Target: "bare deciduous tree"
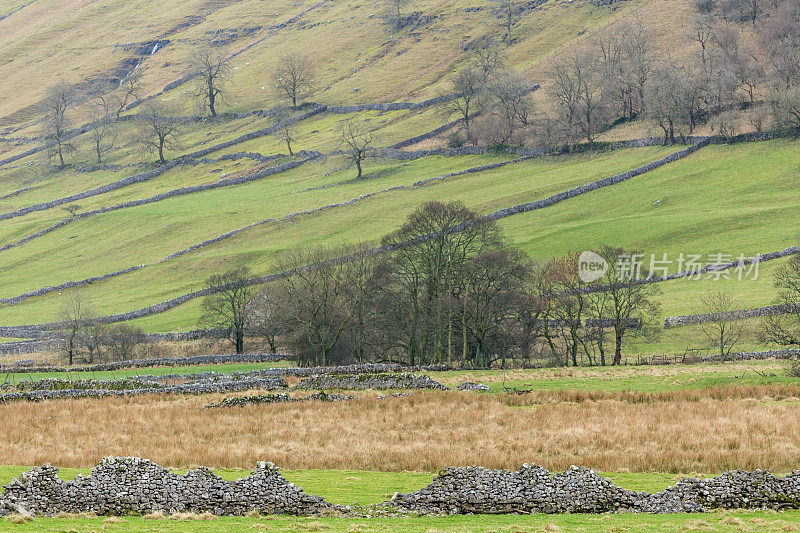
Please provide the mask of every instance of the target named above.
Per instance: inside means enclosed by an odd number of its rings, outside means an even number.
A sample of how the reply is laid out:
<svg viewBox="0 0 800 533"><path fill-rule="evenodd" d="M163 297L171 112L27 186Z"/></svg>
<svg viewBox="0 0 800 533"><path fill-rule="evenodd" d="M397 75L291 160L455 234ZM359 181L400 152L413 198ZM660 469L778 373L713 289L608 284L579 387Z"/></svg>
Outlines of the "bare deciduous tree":
<svg viewBox="0 0 800 533"><path fill-rule="evenodd" d="M242 354L244 350L244 342L248 318L248 307L255 290L250 280L251 276L250 270L246 267L238 267L219 274L212 275L205 281L205 287L210 293L205 296L202 303L202 315L200 321L200 326L219 333L224 338L231 342L237 354Z"/></svg>
<svg viewBox="0 0 800 533"><path fill-rule="evenodd" d="M136 350L138 346L146 342L147 338L141 327L131 325L124 323L117 323L102 329L99 341L112 359L118 361L124 361L133 358L136 354Z"/></svg>
<svg viewBox="0 0 800 533"><path fill-rule="evenodd" d="M144 146L146 150L157 153L161 164L166 162L164 155L165 148L175 148L177 144L177 137L181 124L176 107L157 101L152 101L145 104L139 116L140 126L138 133L138 140Z"/></svg>
<svg viewBox="0 0 800 533"><path fill-rule="evenodd" d="M277 354L277 338L286 332L286 322L288 314L286 308L288 302L283 301L283 294L275 284L270 284L263 288L250 299L247 310L247 331L254 336L263 337L267 343L272 354Z"/></svg>
<svg viewBox="0 0 800 533"><path fill-rule="evenodd" d="M664 144L676 144L676 134L682 134L682 125L687 114L685 95L685 86L687 82L684 76L684 71L667 63L657 69L654 73L648 86L648 98L649 104L646 115L664 132Z"/></svg>
<svg viewBox="0 0 800 533"><path fill-rule="evenodd" d="M357 174L356 179L361 179L363 171L362 168L363 163L370 154L370 147L373 140L373 133L364 124L348 121L340 127L340 134L342 146L345 153L345 157L357 168Z"/></svg>
<svg viewBox="0 0 800 533"><path fill-rule="evenodd" d="M294 124L291 120L291 114L286 108L275 108L270 114L276 127L273 135L282 142L286 144L289 155L294 155L292 144L294 142L297 135L297 131Z"/></svg>
<svg viewBox="0 0 800 533"><path fill-rule="evenodd" d="M654 297L661 293L656 284L643 282L649 276L642 265L637 265L637 258L642 256L634 252L608 246L604 246L598 253L607 261L608 267L604 274L596 283L595 291L600 290L606 293L603 297L605 304L604 318L608 320L614 334L615 346L613 365L621 365L622 347L625 337L646 336L653 335L658 331L654 323L660 309Z"/></svg>
<svg viewBox="0 0 800 533"><path fill-rule="evenodd" d="M430 362L452 361L454 348L461 344L462 357L469 351L465 340L451 337L458 313L464 313L452 305L453 297L464 278L457 273L467 260L487 251L498 248L501 243L497 227L492 221L482 218L459 202L428 202L415 211L400 228L383 239L383 245L394 249L377 268L382 280L377 285L382 307L395 323L385 324L390 346L403 349L410 364L423 364Z"/></svg>
<svg viewBox="0 0 800 533"><path fill-rule="evenodd" d="M92 118L93 126L89 133L98 164L102 163L102 158L104 154L113 150L117 136L116 130L112 122L111 110L108 99L104 96L100 95L90 102L90 117Z"/></svg>
<svg viewBox="0 0 800 533"><path fill-rule="evenodd" d="M556 61L551 70L552 83L550 93L559 108L560 114L557 119L563 123L561 130L568 144L574 142L581 134L591 144L604 116L605 108L600 63L590 51L572 51Z"/></svg>
<svg viewBox="0 0 800 533"><path fill-rule="evenodd" d="M761 46L772 65L774 73L782 85L781 89L787 90L795 84L800 76L800 21L791 2L784 2L766 22L759 34L759 38Z"/></svg>
<svg viewBox="0 0 800 533"><path fill-rule="evenodd" d="M142 70L136 69L127 75L120 83L119 87L111 93L111 98L114 103L116 120L119 120L121 113L132 103L136 101L139 97L141 89L141 82L143 74Z"/></svg>
<svg viewBox="0 0 800 533"><path fill-rule="evenodd" d="M775 274L774 284L779 293L776 303L785 307L785 313L766 317L762 325L761 337L764 342L770 342L785 346L800 345L800 255L794 255L787 264L780 267Z"/></svg>
<svg viewBox="0 0 800 533"><path fill-rule="evenodd" d="M60 331L63 338L63 350L67 358L69 366L73 364L74 358L78 355L81 343L81 336L85 329L90 326L95 320L95 316L90 299L83 293L79 291L71 291L62 297L63 299L60 308L59 315Z"/></svg>
<svg viewBox="0 0 800 533"><path fill-rule="evenodd" d="M340 341L354 311L348 304L348 298L351 287L351 263L335 259L348 253L343 249L313 248L289 252L281 259L279 269L283 271L295 269L293 274L282 283L282 299L289 306L287 316L288 342L298 356L300 364L306 366L333 364L344 355L337 356Z"/></svg>
<svg viewBox="0 0 800 533"><path fill-rule="evenodd" d="M471 140L471 126L473 118L480 112L485 100L486 79L484 72L468 66L450 77L451 92L454 97L445 104L446 111L451 114L457 114L463 121L467 140Z"/></svg>
<svg viewBox="0 0 800 533"><path fill-rule="evenodd" d="M519 23L524 13L524 6L517 0L493 0L493 5L491 11L497 23L503 31L502 37L503 42L508 42L511 38L511 34L513 30Z"/></svg>
<svg viewBox="0 0 800 533"><path fill-rule="evenodd" d="M530 98L532 87L526 80L517 74L509 73L504 73L497 76L495 81L491 83L488 89L491 100L490 105L493 113L498 117L503 133L503 139L507 141L512 139L517 128L527 126L533 111L533 104Z"/></svg>
<svg viewBox="0 0 800 533"><path fill-rule="evenodd" d="M715 15L711 12L701 12L694 16L692 23L692 31L691 35L692 39L700 45L701 53L701 61L705 66L706 60L706 50L708 45L711 40L717 20Z"/></svg>
<svg viewBox="0 0 800 533"><path fill-rule="evenodd" d="M720 360L729 359L732 348L740 341L744 333L744 324L741 320L731 319L728 313L742 307L726 291L719 289L711 289L702 297L702 305L704 312L710 315L710 321L700 323L700 329L705 338L719 349Z"/></svg>
<svg viewBox="0 0 800 533"><path fill-rule="evenodd" d="M501 47L497 41L491 37L487 37L481 46L477 46L472 53L473 61L476 67L483 72L484 78L488 80L496 73L500 71L504 68L506 60Z"/></svg>
<svg viewBox="0 0 800 533"><path fill-rule="evenodd" d="M313 67L311 61L305 56L298 54L291 54L281 58L277 66L274 70L272 76L278 98L289 101L293 109L297 109L299 101L311 94L313 83Z"/></svg>
<svg viewBox="0 0 800 533"><path fill-rule="evenodd" d="M72 90L66 83L62 81L49 88L46 101L47 113L45 124L46 137L51 144L50 155L58 158L59 168L63 170L65 166L64 154L74 149L70 142L69 123L66 113L72 104L73 96Z"/></svg>
<svg viewBox="0 0 800 533"><path fill-rule="evenodd" d="M226 56L221 52L206 46L199 49L193 56L191 60L191 69L197 78L196 90L194 94L195 98L202 107L207 107L212 117L217 117L216 106L219 100L223 100L226 94L226 86L229 82L230 65Z"/></svg>

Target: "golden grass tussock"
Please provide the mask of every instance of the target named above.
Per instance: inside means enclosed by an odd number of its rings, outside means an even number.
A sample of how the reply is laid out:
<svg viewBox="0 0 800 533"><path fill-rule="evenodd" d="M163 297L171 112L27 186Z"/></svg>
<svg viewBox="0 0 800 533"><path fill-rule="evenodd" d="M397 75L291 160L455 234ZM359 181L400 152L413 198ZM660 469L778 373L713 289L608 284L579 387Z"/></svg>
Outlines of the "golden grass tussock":
<svg viewBox="0 0 800 533"><path fill-rule="evenodd" d="M184 512L175 513L170 515L169 518L176 521L198 521L217 520L218 518L217 516L207 511L202 513Z"/></svg>
<svg viewBox="0 0 800 533"><path fill-rule="evenodd" d="M208 410L201 408L212 398L152 396L7 404L0 406L0 419L10 431L0 432L0 455L7 464L40 464L48 461L64 467L90 467L107 455L146 457L168 467L250 467L260 460L271 460L285 469L358 469L388 471L436 471L444 466L477 464L497 468L515 468L528 461L557 471L576 463L606 471L717 472L727 469L767 468L779 472L795 469L800 451L800 404L792 402L766 403L753 399L728 398L634 403L611 398L587 402L547 404L528 409L509 409L499 396L431 392L377 401L369 396L346 402L325 403L313 402L246 406L242 408Z"/></svg>
<svg viewBox="0 0 800 533"><path fill-rule="evenodd" d="M510 406L530 406L547 404L593 402L608 400L638 404L646 403L693 402L708 400L754 399L762 402L783 401L800 401L800 384L769 384L767 385L734 385L694 389L671 390L655 392L624 390L618 391L584 390L573 389L548 391L536 390L520 394L506 395L501 397L504 404Z"/></svg>
<svg viewBox="0 0 800 533"><path fill-rule="evenodd" d="M16 525L21 525L30 522L34 521L34 517L29 515L14 514L16 515L10 515L6 520L10 523Z"/></svg>

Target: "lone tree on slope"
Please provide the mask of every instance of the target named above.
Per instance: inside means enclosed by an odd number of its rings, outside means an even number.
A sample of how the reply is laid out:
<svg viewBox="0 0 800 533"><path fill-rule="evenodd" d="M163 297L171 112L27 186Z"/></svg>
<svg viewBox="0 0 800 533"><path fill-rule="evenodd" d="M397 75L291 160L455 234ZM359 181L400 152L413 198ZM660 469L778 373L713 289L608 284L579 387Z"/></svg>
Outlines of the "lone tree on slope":
<svg viewBox="0 0 800 533"><path fill-rule="evenodd" d="M370 146L373 140L372 132L367 129L365 125L349 121L341 127L341 135L342 145L347 157L351 164L355 165L357 169L357 174L356 179L362 178L362 165L364 161L370 154Z"/></svg>
<svg viewBox="0 0 800 533"><path fill-rule="evenodd" d="M176 109L172 106L159 102L150 102L144 105L144 111L140 114L141 124L138 135L139 142L143 145L146 150L157 153L161 164L166 162L164 155L165 148L175 148L177 144L177 134L180 128L180 121Z"/></svg>
<svg viewBox="0 0 800 533"><path fill-rule="evenodd" d="M310 95L313 85L313 66L308 58L299 54L290 54L281 58L278 65L273 72L273 80L278 98L284 100L291 102L292 109L297 109L298 101Z"/></svg>
<svg viewBox="0 0 800 533"><path fill-rule="evenodd" d="M217 102L224 99L226 94L225 88L229 81L230 66L226 58L223 54L208 47L203 47L195 53L192 59L192 71L197 75L195 97L200 105L208 108L212 117L217 117L216 106Z"/></svg>
<svg viewBox="0 0 800 533"><path fill-rule="evenodd" d="M512 31L519 23L523 14L523 7L518 0L494 0L494 4L491 11L497 22L504 32L502 39L505 43L510 40Z"/></svg>
<svg viewBox="0 0 800 533"><path fill-rule="evenodd" d="M59 169L63 170L65 166L64 154L74 149L69 140L70 136L68 131L69 123L66 114L72 103L73 97L73 92L66 83L62 81L53 86L48 90L48 94L46 102L48 112L45 123L46 132L46 136L51 144L50 153L52 157L58 157L59 163Z"/></svg>

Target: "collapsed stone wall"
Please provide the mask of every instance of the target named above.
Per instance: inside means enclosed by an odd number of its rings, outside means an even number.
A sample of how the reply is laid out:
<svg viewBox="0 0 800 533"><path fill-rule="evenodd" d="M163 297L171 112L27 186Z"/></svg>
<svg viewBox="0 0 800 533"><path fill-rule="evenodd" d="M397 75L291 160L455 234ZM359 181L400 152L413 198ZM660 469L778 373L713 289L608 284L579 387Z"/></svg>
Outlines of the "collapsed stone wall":
<svg viewBox="0 0 800 533"><path fill-rule="evenodd" d="M123 515L131 513L176 512L212 513L216 515L242 515L255 511L265 514L317 515L337 508L318 496L306 494L302 489L287 481L272 463L260 462L247 477L233 481L225 481L204 467L179 476L150 461L133 457L108 458L102 460L87 477L79 476L71 481L62 481L57 474L59 470L48 463L24 473L7 485L0 497L0 515L12 514L51 515L62 513L92 512L101 515Z"/></svg>
<svg viewBox="0 0 800 533"><path fill-rule="evenodd" d="M682 480L674 486L654 494L623 489L589 469L574 466L565 472L552 474L540 466L527 464L515 472L474 467L443 469L430 485L418 491L404 494L396 493L387 504L408 510L430 514L506 513L594 513L627 511L655 513L702 512L717 508L769 508L798 507L800 503L800 471L795 471L784 478L775 477L766 471L757 470L753 472L735 471L710 479L691 478Z"/></svg>
<svg viewBox="0 0 800 533"><path fill-rule="evenodd" d="M351 400L357 398L355 396L334 394L328 394L323 391L318 392L301 398L294 398L285 393L229 397L223 398L220 402L207 404L203 408L208 409L234 407L234 406L243 407L247 405L314 401L323 402L335 402Z"/></svg>
<svg viewBox="0 0 800 533"><path fill-rule="evenodd" d="M374 389L378 390L389 389L420 389L449 390L449 388L423 374L400 373L396 374L359 374L353 375L325 374L313 375L305 379L293 388L298 390L317 389L342 389L357 390Z"/></svg>
<svg viewBox="0 0 800 533"><path fill-rule="evenodd" d="M428 486L410 493L395 493L391 500L375 506L374 510L397 510L396 514L413 513L439 515L456 514L567 513L643 512L652 513L705 512L715 509L773 509L800 507L800 471L795 471L785 477L777 477L766 471L731 471L710 479L688 478L655 494L623 489L590 469L573 466L564 472L552 473L539 466L526 464L516 471L488 469L476 466L443 469ZM204 466L179 476L150 461L133 457L107 457L89 475L64 482L58 476L58 469L47 463L22 474L7 485L0 497L0 514L53 515L60 513L92 512L101 515L190 512L220 515L242 515L255 511L266 514L316 515L334 513L347 516L350 507L331 504L318 496L310 495L286 480L272 463L259 462L249 476L235 481L224 481Z"/></svg>
<svg viewBox="0 0 800 533"><path fill-rule="evenodd" d="M0 343L0 355L8 355L12 354L17 355L53 350L57 348L59 344L58 339L44 338L46 339L32 339Z"/></svg>

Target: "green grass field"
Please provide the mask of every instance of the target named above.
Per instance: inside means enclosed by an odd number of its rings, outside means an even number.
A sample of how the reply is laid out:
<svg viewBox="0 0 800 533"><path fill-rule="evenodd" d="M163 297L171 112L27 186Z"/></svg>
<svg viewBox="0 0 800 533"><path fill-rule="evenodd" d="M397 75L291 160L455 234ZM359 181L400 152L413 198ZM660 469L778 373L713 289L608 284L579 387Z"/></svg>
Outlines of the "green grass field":
<svg viewBox="0 0 800 533"><path fill-rule="evenodd" d="M31 522L12 525L9 519L0 519L0 528L9 528L15 531L93 531L99 528L105 531L185 531L188 527L193 531L225 532L242 530L359 532L380 531L423 532L494 531L523 532L546 531L626 532L643 531L794 531L800 522L800 511L780 512L734 511L724 513L661 515L639 515L635 514L494 516L490 515L440 517L384 518L310 518L280 516L248 517L225 517L208 520L177 521L166 518L153 520L134 516L112 519L75 516L52 518L38 518ZM428 473L387 473L383 472L313 470L309 471L284 471L284 476L308 492L321 495L333 503L367 505L375 504L390 498L393 493L416 490L426 485L433 475ZM600 473L624 488L655 492L675 483L679 476L664 474ZM27 467L0 466L0 484L4 484L27 469ZM228 481L247 475L246 470L226 469L214 472ZM62 469L59 474L62 479L70 479L79 474L88 475L88 469Z"/></svg>
<svg viewBox="0 0 800 533"><path fill-rule="evenodd" d="M372 518L355 519L337 518L296 518L292 517L222 518L210 521L174 521L167 519L149 520L138 517L127 517L119 521L100 518L42 518L20 525L11 525L7 520L0 524L16 531L70 531L81 532L98 531L166 532L191 530L201 532L233 532L247 530L259 530L289 532L305 531L354 532L397 532L401 533L424 532L510 532L521 533L575 531L590 533L663 531L668 532L707 531L730 532L753 531L795 531L800 520L800 512L767 513L754 511L743 511L733 513L706 515L689 514L667 515L644 515L625 514L592 516L570 515L489 516L485 515L386 519Z"/></svg>

